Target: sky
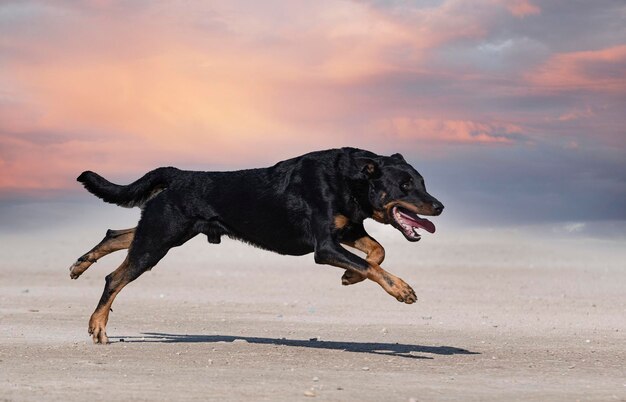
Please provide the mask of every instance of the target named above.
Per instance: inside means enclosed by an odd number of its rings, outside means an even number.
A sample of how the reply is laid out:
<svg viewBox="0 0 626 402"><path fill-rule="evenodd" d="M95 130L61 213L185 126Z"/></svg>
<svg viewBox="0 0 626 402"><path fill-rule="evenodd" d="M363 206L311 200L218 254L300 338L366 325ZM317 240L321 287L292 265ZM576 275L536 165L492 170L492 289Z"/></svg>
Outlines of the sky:
<svg viewBox="0 0 626 402"><path fill-rule="evenodd" d="M113 1L0 1L0 220L7 220L17 206L59 201L84 202L89 197L74 179L84 170L93 170L116 182L127 183L156 167L169 165L196 170L225 170L264 166L314 150L354 145L381 154L402 153L425 177L428 190L445 204L447 218L468 225L506 225L555 222L577 229L593 221L626 221L626 2L619 0L580 0L272 1Z"/></svg>

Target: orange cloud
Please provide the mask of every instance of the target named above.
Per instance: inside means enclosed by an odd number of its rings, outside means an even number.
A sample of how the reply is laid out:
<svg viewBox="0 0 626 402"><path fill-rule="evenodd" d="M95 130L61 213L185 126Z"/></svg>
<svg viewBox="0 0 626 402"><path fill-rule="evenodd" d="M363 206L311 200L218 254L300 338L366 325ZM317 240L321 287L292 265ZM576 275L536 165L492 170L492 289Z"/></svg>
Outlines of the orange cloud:
<svg viewBox="0 0 626 402"><path fill-rule="evenodd" d="M599 50L555 54L544 64L534 71L530 72L526 76L527 81L539 90L560 91L581 90L615 92L622 92L626 90L626 81L624 77L626 73L626 45L623 45Z"/></svg>
<svg viewBox="0 0 626 402"><path fill-rule="evenodd" d="M355 103L360 101L364 121L368 118L364 101L349 94L351 86L386 74L418 68L424 51L456 38L482 35L484 28L457 12L453 3L414 13L409 21L388 15L362 4L353 2L301 4L288 24L258 10L260 18L251 19L228 11L228 4L214 4L220 17L215 25L199 28L192 11L153 5L146 10L131 10L122 18L117 14L121 11L115 2L97 1L74 9L66 2L44 7L40 13L52 13L44 25L53 37L37 39L16 34L3 40L3 47L27 56L6 59L2 74L11 83L7 90L14 106L0 105L2 148L0 152L0 187L51 188L61 186L83 169L109 169L115 173L183 160L195 164L237 165L241 160L257 163L310 150L359 142L337 120L355 112ZM62 133L66 139L58 143L19 140L33 133ZM198 13L213 23L213 15L199 5ZM409 50L409 57L396 58L393 54ZM66 35L69 30L81 35ZM281 153L270 158L269 153Z"/></svg>
<svg viewBox="0 0 626 402"><path fill-rule="evenodd" d="M110 157L108 162L102 158L108 153L114 155L120 144L116 142L101 144L102 148L93 149L95 145L85 141L73 141L57 143L47 143L29 142L14 136L2 135L0 139L0 147L11 150L11 152L2 151L0 159L0 189L4 192L31 190L46 190L70 187L79 172L86 169L87 159L92 159L98 165L119 174L120 166L116 167L116 162ZM129 166L134 165L131 160Z"/></svg>
<svg viewBox="0 0 626 402"><path fill-rule="evenodd" d="M440 49L486 38L494 18L501 18L505 6L517 18L542 12L529 0L483 0L471 3L449 0L432 7L412 7L401 1L397 8L348 1L245 3L246 13L238 2L139 2L131 6L114 1L96 0L88 2L65 2L31 3L12 16L0 30L0 54L2 61L0 103L0 189L31 188L62 188L75 185L73 177L86 168L121 177L138 174L156 166L173 164L211 168L230 168L265 164L314 149L348 145L387 149L384 134L405 141L491 145L512 143L520 128L458 110L446 103L454 99L457 105L480 84L480 91L499 91L475 71L452 72L434 60ZM557 55L524 81L534 87L598 84L603 79L614 90L618 77L597 78L587 67L608 66L624 61L623 49L615 48L600 52L586 52ZM422 118L395 116L413 116L417 107ZM505 89L515 92L517 83ZM470 120L452 116L473 116ZM510 82L505 75L497 80Z"/></svg>

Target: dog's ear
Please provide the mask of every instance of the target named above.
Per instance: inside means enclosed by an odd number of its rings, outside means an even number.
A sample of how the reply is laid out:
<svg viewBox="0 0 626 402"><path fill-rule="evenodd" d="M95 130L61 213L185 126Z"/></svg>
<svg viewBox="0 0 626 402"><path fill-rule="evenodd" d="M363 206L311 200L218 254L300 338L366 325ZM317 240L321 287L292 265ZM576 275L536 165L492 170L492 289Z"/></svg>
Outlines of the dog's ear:
<svg viewBox="0 0 626 402"><path fill-rule="evenodd" d="M399 153L396 153L390 156L390 157L402 162L405 162L406 164L406 161L403 156Z"/></svg>
<svg viewBox="0 0 626 402"><path fill-rule="evenodd" d="M377 178L381 176L380 168L377 162L370 158L356 158L355 161L356 179L363 179L368 180Z"/></svg>

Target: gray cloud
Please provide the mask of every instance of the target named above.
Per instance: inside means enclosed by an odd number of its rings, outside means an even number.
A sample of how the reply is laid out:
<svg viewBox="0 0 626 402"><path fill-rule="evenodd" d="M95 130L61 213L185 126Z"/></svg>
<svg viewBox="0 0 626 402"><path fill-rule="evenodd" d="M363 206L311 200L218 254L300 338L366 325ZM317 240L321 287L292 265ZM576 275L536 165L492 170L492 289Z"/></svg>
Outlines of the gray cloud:
<svg viewBox="0 0 626 402"><path fill-rule="evenodd" d="M565 221L626 220L626 161L619 150L611 151L605 149L573 150L548 144L539 146L487 148L460 147L447 158L432 158L416 150L409 158L424 175L429 190L445 202L450 219L474 225L484 225L522 223L526 224Z"/></svg>

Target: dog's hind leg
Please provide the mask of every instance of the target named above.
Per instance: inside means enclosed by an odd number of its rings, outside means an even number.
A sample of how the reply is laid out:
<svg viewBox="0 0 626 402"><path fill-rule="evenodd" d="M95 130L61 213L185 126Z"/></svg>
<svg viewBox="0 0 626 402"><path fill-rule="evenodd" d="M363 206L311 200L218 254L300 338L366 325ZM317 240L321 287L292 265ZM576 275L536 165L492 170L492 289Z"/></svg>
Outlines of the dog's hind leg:
<svg viewBox="0 0 626 402"><path fill-rule="evenodd" d="M88 331L92 336L94 343L107 344L108 340L106 333L106 327L111 307L116 296L126 285L136 279L145 272L153 268L167 253L173 247L179 246L198 234L192 223L174 209L165 204L155 204L154 200L149 207L145 209L142 218L134 232L134 237L126 259L118 268L106 277L105 286L100 300L90 319Z"/></svg>
<svg viewBox="0 0 626 402"><path fill-rule="evenodd" d="M92 337L94 343L107 344L108 340L106 333L106 326L113 301L122 288L133 280L133 274L128 256L119 267L105 278L105 287L103 293L96 309L90 318L88 332Z"/></svg>
<svg viewBox="0 0 626 402"><path fill-rule="evenodd" d="M132 229L116 230L108 230L102 241L89 251L80 257L69 267L71 279L76 279L94 263L99 259L113 252L129 248L134 238L136 228L130 228Z"/></svg>
<svg viewBox="0 0 626 402"><path fill-rule="evenodd" d="M106 276L104 289L98 305L90 318L88 331L92 338L94 343L99 344L104 344L108 343L108 338L106 334L106 327L113 302L118 293L129 283L136 279L144 272L151 269L159 260L165 256L171 246L166 245L153 239L145 239L145 233L143 241L135 241L124 262L114 271Z"/></svg>

